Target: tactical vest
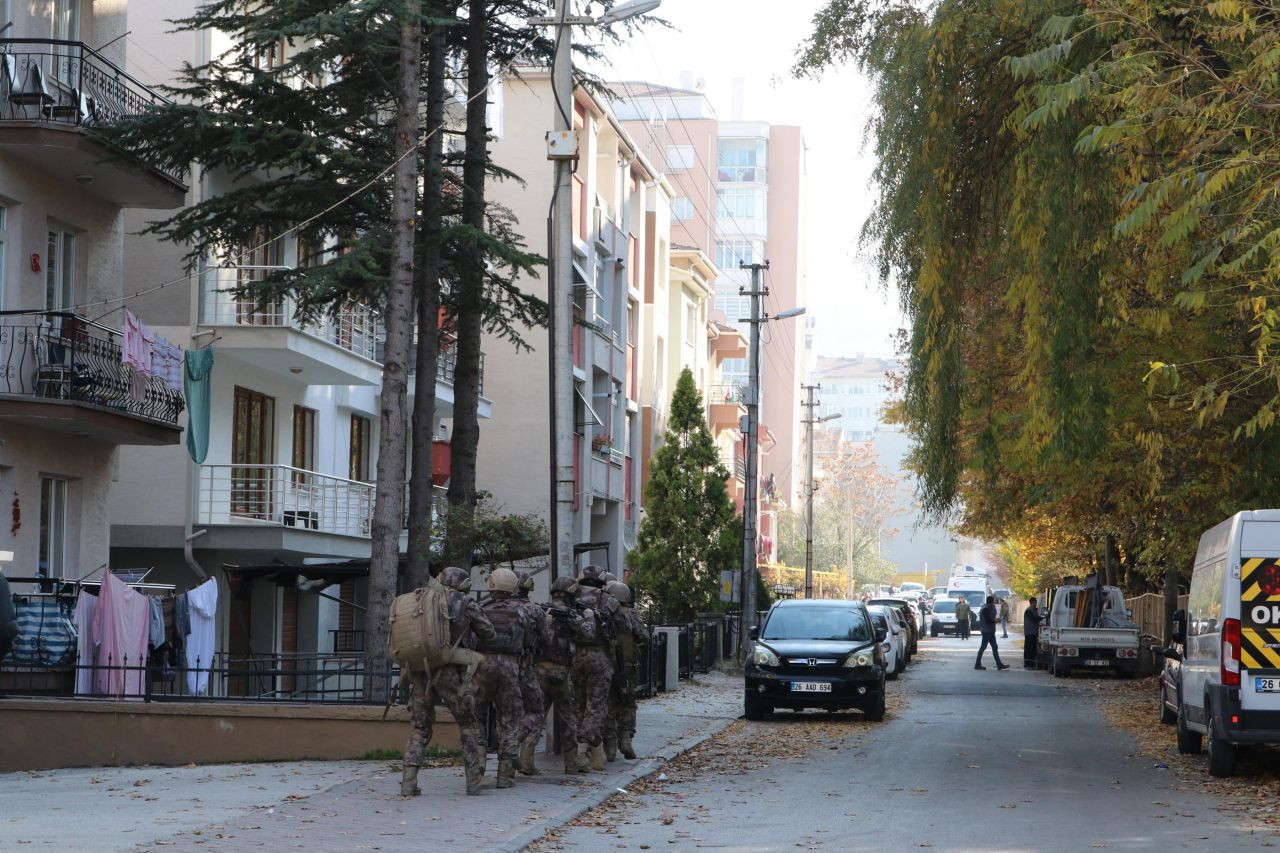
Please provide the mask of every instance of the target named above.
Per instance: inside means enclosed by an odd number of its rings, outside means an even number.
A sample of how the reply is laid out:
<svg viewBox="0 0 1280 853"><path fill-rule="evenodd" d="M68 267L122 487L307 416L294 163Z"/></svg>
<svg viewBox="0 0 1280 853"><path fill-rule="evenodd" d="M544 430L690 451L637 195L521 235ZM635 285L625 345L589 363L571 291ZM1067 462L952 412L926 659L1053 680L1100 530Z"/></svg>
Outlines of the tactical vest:
<svg viewBox="0 0 1280 853"><path fill-rule="evenodd" d="M522 656L525 651L525 639L524 619L519 602L509 598L491 598L482 605L485 615L489 618L498 636L493 643L482 643L478 650L485 652Z"/></svg>
<svg viewBox="0 0 1280 853"><path fill-rule="evenodd" d="M576 603L581 608L591 609L595 616L591 619L584 619L589 625L592 640L579 644L585 646L607 646L612 644L614 639L614 629L613 620L607 608L609 602L616 604L616 600L597 588L584 586L579 590Z"/></svg>
<svg viewBox="0 0 1280 853"><path fill-rule="evenodd" d="M556 601L543 606L551 616L548 632L549 640L547 648L543 649L539 657L539 662L547 662L566 666L571 665L576 646L573 628L570 621L573 617L558 617L551 613L552 609L569 611L567 606Z"/></svg>

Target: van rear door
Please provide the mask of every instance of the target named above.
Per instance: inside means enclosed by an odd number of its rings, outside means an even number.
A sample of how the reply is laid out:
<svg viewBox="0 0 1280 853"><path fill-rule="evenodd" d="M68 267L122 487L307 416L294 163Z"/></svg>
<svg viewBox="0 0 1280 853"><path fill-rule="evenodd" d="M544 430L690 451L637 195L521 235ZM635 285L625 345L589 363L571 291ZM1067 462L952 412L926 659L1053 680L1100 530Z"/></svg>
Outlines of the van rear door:
<svg viewBox="0 0 1280 853"><path fill-rule="evenodd" d="M1241 628L1241 701L1244 710L1280 711L1280 522L1245 521L1242 525L1239 568L1239 616Z"/></svg>

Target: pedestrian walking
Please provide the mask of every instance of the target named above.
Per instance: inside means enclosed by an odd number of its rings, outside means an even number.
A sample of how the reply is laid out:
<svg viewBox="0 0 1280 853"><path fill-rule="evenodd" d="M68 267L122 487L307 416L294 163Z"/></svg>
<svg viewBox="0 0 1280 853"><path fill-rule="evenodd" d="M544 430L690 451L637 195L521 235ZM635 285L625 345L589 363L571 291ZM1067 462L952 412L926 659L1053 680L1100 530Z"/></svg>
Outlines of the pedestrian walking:
<svg viewBox="0 0 1280 853"><path fill-rule="evenodd" d="M520 661L528 652L526 637L531 629L526 612L516 597L520 580L511 569L499 568L491 572L488 581L489 598L480 608L496 630L496 640L478 645L485 659L473 678L473 701L477 714L492 705L497 713L495 726L498 742L498 763L495 787L499 789L514 787L515 781L515 767L522 741L528 736L520 683Z"/></svg>
<svg viewBox="0 0 1280 853"><path fill-rule="evenodd" d="M1037 664L1038 648L1038 634L1042 618L1038 606L1037 598L1033 597L1029 600L1029 606L1024 615L1024 667L1028 669L1035 669Z"/></svg>
<svg viewBox="0 0 1280 853"><path fill-rule="evenodd" d="M957 635L960 639L965 640L969 639L971 626L971 608L967 600L962 597L957 601L956 612L956 625Z"/></svg>
<svg viewBox="0 0 1280 853"><path fill-rule="evenodd" d="M1003 664L999 656L996 632L998 613L995 595L988 595L984 606L980 609L978 618L981 635L981 640L974 669L979 670L987 669L981 664L984 652L989 646L998 670L1009 669L1008 665Z"/></svg>
<svg viewBox="0 0 1280 853"><path fill-rule="evenodd" d="M1008 639L1008 623L1010 616L1010 609L1007 599L1001 598L999 605L999 613L1002 632L1002 638Z"/></svg>

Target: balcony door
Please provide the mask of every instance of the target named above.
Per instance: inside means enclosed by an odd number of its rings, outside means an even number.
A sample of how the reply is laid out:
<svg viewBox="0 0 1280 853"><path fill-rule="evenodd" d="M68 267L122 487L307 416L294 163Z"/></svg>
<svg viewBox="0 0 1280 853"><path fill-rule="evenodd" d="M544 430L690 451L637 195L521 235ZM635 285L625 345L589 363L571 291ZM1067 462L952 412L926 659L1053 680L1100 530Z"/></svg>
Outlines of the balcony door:
<svg viewBox="0 0 1280 853"><path fill-rule="evenodd" d="M46 259L46 311L70 311L74 305L75 247L75 235L69 232L49 228L47 236Z"/></svg>
<svg viewBox="0 0 1280 853"><path fill-rule="evenodd" d="M275 403L274 398L237 386L234 391L231 502L231 512L236 515L267 520L273 517L274 465L274 427Z"/></svg>
<svg viewBox="0 0 1280 853"><path fill-rule="evenodd" d="M69 42L80 42L80 0L52 0L52 27L51 36L54 41ZM50 76L55 80L69 87L78 87L79 73L79 54L76 48L65 45L55 45L52 54Z"/></svg>
<svg viewBox="0 0 1280 853"><path fill-rule="evenodd" d="M260 303L254 290L257 283L264 281L271 273L283 267L283 241L279 239L267 240L265 231L259 230L252 239L251 246L245 248L240 257L236 272L236 322L241 325L279 326L288 324L290 318L284 316L284 305L279 299Z"/></svg>

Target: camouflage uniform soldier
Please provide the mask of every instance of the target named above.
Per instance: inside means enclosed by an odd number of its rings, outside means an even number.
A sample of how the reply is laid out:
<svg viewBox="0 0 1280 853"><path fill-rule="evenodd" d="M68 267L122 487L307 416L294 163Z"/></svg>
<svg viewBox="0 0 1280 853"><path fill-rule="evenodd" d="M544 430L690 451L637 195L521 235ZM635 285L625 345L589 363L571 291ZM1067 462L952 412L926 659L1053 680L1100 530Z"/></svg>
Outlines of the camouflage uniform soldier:
<svg viewBox="0 0 1280 853"><path fill-rule="evenodd" d="M571 671L578 642L592 641L593 636L584 619L574 607L574 596L578 590L578 582L572 578L558 578L551 586L551 602L543 607L549 619L548 641L537 661L536 672L544 700L538 724L525 743L530 750L543 729L547 711L554 705L561 749L565 763L565 773L587 772L588 767L578 759L577 709Z"/></svg>
<svg viewBox="0 0 1280 853"><path fill-rule="evenodd" d="M614 669L613 627L615 623L615 613L620 609L616 600L604 593L600 580L601 570L596 566L587 566L582 572L577 602L590 629L591 639L579 643L575 654L572 673L578 710L578 740L588 754L591 769L599 772L605 769L607 759L603 743L605 717L608 711L609 695Z"/></svg>
<svg viewBox="0 0 1280 853"><path fill-rule="evenodd" d="M636 758L632 741L635 733L637 708L635 692L636 669L639 659L639 647L648 643L649 630L632 607L632 592L626 584L616 581L607 584L606 591L620 603L620 627L616 635L618 666L612 685L610 710L605 731L606 754L608 758L610 739L616 739L616 748L625 758L632 759Z"/></svg>
<svg viewBox="0 0 1280 853"><path fill-rule="evenodd" d="M533 572L523 571L516 572L519 583L516 599L523 612L528 625L526 636L526 653L522 656L520 664L520 691L524 713L521 725L520 746L516 767L523 775L538 775L534 762L534 753L544 717L544 698L536 670L536 665L550 642L548 616L541 606L530 601L529 594L534 585Z"/></svg>
<svg viewBox="0 0 1280 853"><path fill-rule="evenodd" d="M523 608L515 597L519 584L517 576L510 569L500 568L490 573L488 584L490 597L481 608L494 627L497 635L494 641L481 643L478 648L486 656L473 681L473 701L478 713L491 706L495 707L498 744L498 765L496 788L514 787L515 761L519 754L524 713L520 689L520 661L526 652L526 637L529 627Z"/></svg>
<svg viewBox="0 0 1280 853"><path fill-rule="evenodd" d="M435 700L439 697L449 709L459 727L466 775L466 794L478 794L486 755L481 746L469 681L465 679L465 669L460 666L446 666L432 673L430 679L425 672L413 672L410 676L411 690L408 703L412 727L404 755L401 796L415 796L421 793L417 781L423 758L423 752L433 733ZM462 569L450 566L441 573L440 582L449 589L450 642L469 648L480 642L493 642L497 636L493 626L475 601L466 594L470 588L470 574Z"/></svg>

